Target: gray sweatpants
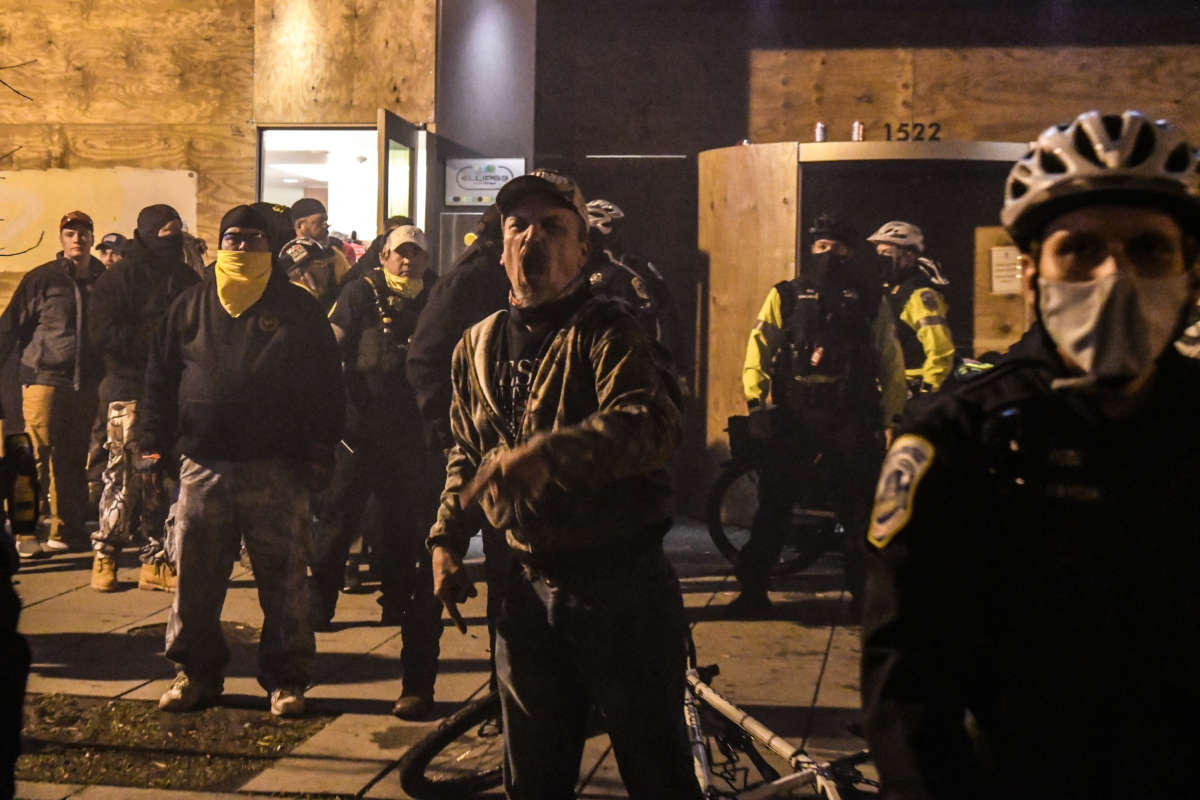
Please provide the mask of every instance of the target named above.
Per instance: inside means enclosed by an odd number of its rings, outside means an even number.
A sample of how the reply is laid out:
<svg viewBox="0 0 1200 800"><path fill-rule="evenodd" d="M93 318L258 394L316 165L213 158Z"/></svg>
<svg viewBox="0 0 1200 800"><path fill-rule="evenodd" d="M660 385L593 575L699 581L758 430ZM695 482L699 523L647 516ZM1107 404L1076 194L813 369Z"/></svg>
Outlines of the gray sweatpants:
<svg viewBox="0 0 1200 800"><path fill-rule="evenodd" d="M295 463L286 460L222 461L198 462L184 455L181 460L179 500L174 510L171 551L178 570L177 590L168 620L165 654L194 679L218 681L231 655L220 628L220 617L232 564L239 554L239 542L243 537L251 560L264 620L258 651L259 682L268 692L280 687L305 688L316 646L308 618L306 571L310 518L308 490L300 482Z"/></svg>

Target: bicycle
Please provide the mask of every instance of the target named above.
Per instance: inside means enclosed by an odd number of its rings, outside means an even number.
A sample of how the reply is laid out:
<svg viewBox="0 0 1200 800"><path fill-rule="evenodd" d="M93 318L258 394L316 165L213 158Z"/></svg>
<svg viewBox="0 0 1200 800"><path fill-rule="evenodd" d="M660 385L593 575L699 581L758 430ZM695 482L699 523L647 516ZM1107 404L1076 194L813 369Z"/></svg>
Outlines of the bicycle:
<svg viewBox="0 0 1200 800"><path fill-rule="evenodd" d="M712 687L711 682L720 671L717 665L698 667L694 648L689 635L684 711L697 779L707 800L761 800L792 795L795 790L809 786L827 800L849 800L865 796L860 788L879 786L857 768L870 758L865 750L831 761L818 761L735 705ZM465 705L407 752L397 765L403 790L418 800L464 800L500 784L502 779L503 739L499 724L499 700L497 692L491 691ZM783 760L789 773L781 774L759 750L764 747Z"/></svg>
<svg viewBox="0 0 1200 800"><path fill-rule="evenodd" d="M696 667L693 651L686 674L685 717L698 781L706 800L764 800L777 797L793 797L793 791L810 786L817 793L803 796L842 800L873 796L862 788L877 789L880 784L857 769L871 758L866 749L831 761L813 759L804 749L776 733L722 695L710 683L720 670L716 665ZM769 763L758 748L764 748L782 758L790 772L783 774Z"/></svg>
<svg viewBox="0 0 1200 800"><path fill-rule="evenodd" d="M779 446L775 440L755 437L750 433L750 417L730 416L726 430L729 435L731 455L709 491L706 506L706 522L710 537L721 554L732 564L736 565L739 553L748 541L758 503L760 472L779 456L771 450ZM843 549L838 542L845 534L835 512L823 507L822 496L828 497L828 488L818 464L821 456L817 452L809 471L811 479L797 482L783 548L771 573L781 575L798 572L808 567L827 551Z"/></svg>

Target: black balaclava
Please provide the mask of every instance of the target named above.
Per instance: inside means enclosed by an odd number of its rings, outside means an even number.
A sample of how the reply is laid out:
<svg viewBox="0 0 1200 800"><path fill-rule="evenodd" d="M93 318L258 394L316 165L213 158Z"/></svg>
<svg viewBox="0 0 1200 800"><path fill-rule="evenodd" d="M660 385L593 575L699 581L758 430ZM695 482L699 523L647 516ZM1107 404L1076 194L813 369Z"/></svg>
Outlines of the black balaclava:
<svg viewBox="0 0 1200 800"><path fill-rule="evenodd" d="M804 274L809 281L822 288L840 287L847 282L846 270L850 257L840 255L831 250L822 253L810 254L804 264Z"/></svg>
<svg viewBox="0 0 1200 800"><path fill-rule="evenodd" d="M159 231L172 220L181 220L180 216L174 208L165 204L155 204L143 208L138 216L136 231L135 235L148 250L156 257L162 259L183 260L183 237L182 232L163 237L158 235Z"/></svg>

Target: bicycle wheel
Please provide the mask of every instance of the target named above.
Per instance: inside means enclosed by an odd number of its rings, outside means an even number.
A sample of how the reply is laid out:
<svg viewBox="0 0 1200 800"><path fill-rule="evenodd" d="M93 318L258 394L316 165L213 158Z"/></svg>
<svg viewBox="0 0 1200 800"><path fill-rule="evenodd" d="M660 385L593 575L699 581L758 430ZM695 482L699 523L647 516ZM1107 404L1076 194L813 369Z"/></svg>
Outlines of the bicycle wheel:
<svg viewBox="0 0 1200 800"><path fill-rule="evenodd" d="M499 723L500 711L499 695L493 691L468 704L449 717L430 734L415 745L404 755L398 766L401 785L406 793L419 800L457 800L471 797L501 783L504 755L503 737Z"/></svg>
<svg viewBox="0 0 1200 800"><path fill-rule="evenodd" d="M718 549L732 564L736 565L738 554L748 540L757 504L759 479L757 466L749 463L735 461L728 465L713 484L707 500L706 517L710 537ZM829 541L829 531L833 523L827 512L814 511L806 508L801 501L793 503L790 528L785 535L783 549L772 573L778 575L793 573L807 568L822 555Z"/></svg>

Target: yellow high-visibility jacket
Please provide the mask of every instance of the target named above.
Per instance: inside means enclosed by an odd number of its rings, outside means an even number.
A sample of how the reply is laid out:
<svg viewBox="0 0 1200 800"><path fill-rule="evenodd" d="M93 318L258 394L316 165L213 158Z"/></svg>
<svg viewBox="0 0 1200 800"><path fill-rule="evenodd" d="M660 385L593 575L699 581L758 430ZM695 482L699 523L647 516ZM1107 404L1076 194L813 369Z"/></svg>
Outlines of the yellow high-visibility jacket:
<svg viewBox="0 0 1200 800"><path fill-rule="evenodd" d="M786 339L785 325L782 316L782 300L777 287L773 287L766 297L748 341L743 371L743 386L745 399L750 406L764 403L770 391L772 363ZM906 398L904 364L891 313L886 301L882 298L871 322L872 346L876 355L877 375L882 394L880 402L883 428L895 425L903 411Z"/></svg>

